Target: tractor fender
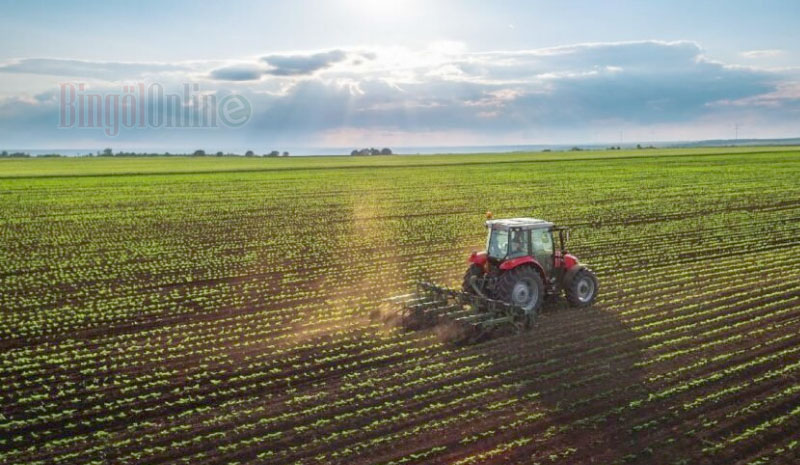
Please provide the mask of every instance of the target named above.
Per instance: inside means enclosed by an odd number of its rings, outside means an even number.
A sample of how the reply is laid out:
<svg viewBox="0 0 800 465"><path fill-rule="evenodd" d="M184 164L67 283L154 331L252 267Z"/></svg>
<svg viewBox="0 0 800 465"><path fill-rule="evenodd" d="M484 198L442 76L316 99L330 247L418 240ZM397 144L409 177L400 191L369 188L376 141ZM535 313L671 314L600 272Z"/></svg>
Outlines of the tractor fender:
<svg viewBox="0 0 800 465"><path fill-rule="evenodd" d="M577 263L570 267L564 275L562 279L561 287L564 288L568 287L575 275L579 272L587 268L587 266Z"/></svg>
<svg viewBox="0 0 800 465"><path fill-rule="evenodd" d="M474 264L479 266L484 267L487 261L487 252L481 252L473 251L470 255L468 259L468 263Z"/></svg>
<svg viewBox="0 0 800 465"><path fill-rule="evenodd" d="M503 262L499 267L502 271L508 271L516 268L520 266L527 265L531 266L539 273L541 277L543 282L547 282L545 273L543 268L540 263L530 256L523 256Z"/></svg>
<svg viewBox="0 0 800 465"><path fill-rule="evenodd" d="M563 261L564 267L568 270L579 264L578 258L576 256L569 253L565 253L563 257Z"/></svg>

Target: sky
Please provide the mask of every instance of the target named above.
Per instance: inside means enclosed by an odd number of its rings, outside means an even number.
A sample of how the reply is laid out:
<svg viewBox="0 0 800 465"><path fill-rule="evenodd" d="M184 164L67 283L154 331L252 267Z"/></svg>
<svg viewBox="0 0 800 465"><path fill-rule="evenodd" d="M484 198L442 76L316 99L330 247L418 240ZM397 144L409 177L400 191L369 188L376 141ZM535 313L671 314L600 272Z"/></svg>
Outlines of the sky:
<svg viewBox="0 0 800 465"><path fill-rule="evenodd" d="M225 151L327 148L553 144L612 144L640 142L800 136L800 2L790 1L571 1L567 2L416 0L243 1L4 1L0 8L0 149L103 149L146 151L217 150Z"/></svg>

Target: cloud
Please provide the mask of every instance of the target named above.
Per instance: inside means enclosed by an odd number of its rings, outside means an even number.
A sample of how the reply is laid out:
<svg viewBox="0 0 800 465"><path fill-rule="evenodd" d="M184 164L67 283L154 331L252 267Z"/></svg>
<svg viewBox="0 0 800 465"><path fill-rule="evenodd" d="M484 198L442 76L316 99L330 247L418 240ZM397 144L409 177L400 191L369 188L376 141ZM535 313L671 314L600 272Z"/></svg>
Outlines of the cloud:
<svg viewBox="0 0 800 465"><path fill-rule="evenodd" d="M795 82L787 82L777 84L775 89L766 93L743 97L739 99L721 99L710 105L722 107L728 106L747 108L751 108L760 106L765 107L779 108L792 104L800 108L800 81Z"/></svg>
<svg viewBox="0 0 800 465"><path fill-rule="evenodd" d="M173 86L201 78L202 91L222 96L234 89L249 100L253 113L250 123L240 128L214 131L142 130L118 136L138 141L187 140L193 143L235 140L306 143L340 140L347 136L368 138L378 145L380 137L409 140L405 145L449 143L468 133L470 143L529 142L550 141L557 137L572 143L593 138L616 141L621 127L628 134L656 134L651 138L682 139L707 129L709 138L725 136L714 132L730 126L731 121L746 121L753 130L772 137L800 124L800 78L795 71L779 71L729 65L710 59L699 44L689 41L642 41L580 44L539 49L471 53L458 44L439 43L417 50L401 48L345 49L278 54L220 62L190 62L167 65L100 64L68 60L57 64L74 73L106 71L117 78L120 74L171 73ZM0 139L19 138L23 133L37 140L55 137L71 137L74 131L55 131L52 116L59 110L52 93L39 92L0 101ZM6 72L35 69L55 73L59 68L29 59L0 67ZM97 92L120 92L111 81ZM354 139L353 146L364 145Z"/></svg>
<svg viewBox="0 0 800 465"><path fill-rule="evenodd" d="M342 50L333 50L325 52L321 52L308 55L297 54L291 55L270 55L262 58L262 60L272 67L265 73L277 76L291 76L308 75L331 66L336 63L344 61L347 57L347 53Z"/></svg>
<svg viewBox="0 0 800 465"><path fill-rule="evenodd" d="M756 50L744 51L739 54L743 57L750 59L764 58L768 58L780 56L786 53L782 50L778 49L765 49L761 50Z"/></svg>
<svg viewBox="0 0 800 465"><path fill-rule="evenodd" d="M261 79L265 72L262 68L252 65L232 65L212 70L209 75L211 79L227 81L253 81Z"/></svg>
<svg viewBox="0 0 800 465"><path fill-rule="evenodd" d="M321 70L326 69L350 59L352 65L356 66L360 65L366 61L375 59L376 55L372 52L351 52L337 49L328 51L302 54L275 54L262 57L258 63L241 63L228 65L212 70L209 74L210 79L228 81L254 81L259 80L264 76L287 77L296 77L309 76Z"/></svg>
<svg viewBox="0 0 800 465"><path fill-rule="evenodd" d="M145 63L121 62L105 62L68 59L38 58L25 58L0 65L0 72L7 73L18 73L73 77L97 78L111 80L130 79L150 73L181 71L188 71L191 67L185 64Z"/></svg>

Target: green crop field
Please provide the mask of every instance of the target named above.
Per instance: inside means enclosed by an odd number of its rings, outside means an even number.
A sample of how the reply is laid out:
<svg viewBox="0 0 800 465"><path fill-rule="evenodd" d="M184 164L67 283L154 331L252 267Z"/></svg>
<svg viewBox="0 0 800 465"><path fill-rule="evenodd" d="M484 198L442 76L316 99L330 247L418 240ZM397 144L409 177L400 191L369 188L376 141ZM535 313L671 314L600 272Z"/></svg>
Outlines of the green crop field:
<svg viewBox="0 0 800 465"><path fill-rule="evenodd" d="M0 464L355 464L612 463L733 464L799 463L800 457L800 149L767 148L517 154L263 159L228 158L58 159L0 160ZM563 300L547 305L530 332L460 347L441 341L433 331L405 332L373 318L383 299L410 291L418 279L459 286L469 252L484 247L484 211L499 217L533 216L573 228L569 249L596 271L602 291L592 309L570 309Z"/></svg>

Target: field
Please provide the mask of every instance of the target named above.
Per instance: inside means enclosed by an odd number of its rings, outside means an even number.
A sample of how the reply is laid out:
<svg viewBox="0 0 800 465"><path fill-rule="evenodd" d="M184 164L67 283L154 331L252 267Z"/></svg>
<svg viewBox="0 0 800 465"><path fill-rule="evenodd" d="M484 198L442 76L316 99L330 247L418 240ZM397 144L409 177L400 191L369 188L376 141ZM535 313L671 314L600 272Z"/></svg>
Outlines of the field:
<svg viewBox="0 0 800 465"><path fill-rule="evenodd" d="M619 152L307 159L163 159L1 160L0 172L0 464L401 464L566 463L764 464L800 462L800 150L787 147ZM483 247L485 210L499 217L535 216L573 227L570 249L597 272L602 290L594 308L575 311L561 301L547 307L530 332L461 348L443 343L430 331L406 332L370 318L384 298L409 291L418 278L458 285L470 251Z"/></svg>

